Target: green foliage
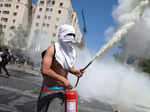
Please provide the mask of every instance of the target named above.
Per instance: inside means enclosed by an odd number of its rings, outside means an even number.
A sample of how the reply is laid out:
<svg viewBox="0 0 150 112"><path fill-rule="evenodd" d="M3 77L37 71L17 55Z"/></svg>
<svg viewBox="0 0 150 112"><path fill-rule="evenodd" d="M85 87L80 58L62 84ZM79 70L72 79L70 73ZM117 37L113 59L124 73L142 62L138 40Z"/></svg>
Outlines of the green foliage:
<svg viewBox="0 0 150 112"><path fill-rule="evenodd" d="M119 48L118 52L113 54L114 58L118 61L122 63L132 64L130 65L134 64L138 66L140 67L138 68L141 68L143 72L149 73L150 75L150 57L149 59L145 59L140 57L132 56L133 57L128 57L128 60L125 59L125 55L126 49L128 45L127 46L126 38L124 38L120 41L119 45L118 49Z"/></svg>
<svg viewBox="0 0 150 112"><path fill-rule="evenodd" d="M141 60L140 60L139 65L140 69L141 67L143 71L150 74L150 59L143 59Z"/></svg>

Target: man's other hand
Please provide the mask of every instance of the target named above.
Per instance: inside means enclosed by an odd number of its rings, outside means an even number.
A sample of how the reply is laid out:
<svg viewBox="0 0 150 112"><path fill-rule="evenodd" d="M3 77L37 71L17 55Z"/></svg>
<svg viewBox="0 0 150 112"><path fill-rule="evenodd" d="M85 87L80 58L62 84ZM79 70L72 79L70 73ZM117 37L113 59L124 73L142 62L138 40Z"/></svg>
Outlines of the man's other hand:
<svg viewBox="0 0 150 112"><path fill-rule="evenodd" d="M70 80L65 79L63 82L64 83L65 89L69 90L73 88L72 84L68 81Z"/></svg>
<svg viewBox="0 0 150 112"><path fill-rule="evenodd" d="M84 70L82 69L78 69L80 70L76 70L75 73L76 76L79 77L83 76Z"/></svg>

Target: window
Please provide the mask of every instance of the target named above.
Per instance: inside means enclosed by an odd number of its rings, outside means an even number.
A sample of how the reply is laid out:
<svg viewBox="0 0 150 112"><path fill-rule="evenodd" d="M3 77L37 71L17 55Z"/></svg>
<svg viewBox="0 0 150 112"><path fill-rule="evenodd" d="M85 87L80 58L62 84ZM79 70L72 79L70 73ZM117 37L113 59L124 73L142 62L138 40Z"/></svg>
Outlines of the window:
<svg viewBox="0 0 150 112"><path fill-rule="evenodd" d="M39 11L42 11L42 8L39 8Z"/></svg>
<svg viewBox="0 0 150 112"><path fill-rule="evenodd" d="M16 27L12 26L11 25L10 29L14 29Z"/></svg>
<svg viewBox="0 0 150 112"><path fill-rule="evenodd" d="M47 3L49 6L50 4L50 0L48 0Z"/></svg>
<svg viewBox="0 0 150 112"><path fill-rule="evenodd" d="M11 4L5 4L5 7L11 7Z"/></svg>
<svg viewBox="0 0 150 112"><path fill-rule="evenodd" d="M72 19L74 16L74 14L72 14Z"/></svg>
<svg viewBox="0 0 150 112"><path fill-rule="evenodd" d="M17 21L14 19L13 22L14 23Z"/></svg>
<svg viewBox="0 0 150 112"><path fill-rule="evenodd" d="M47 19L47 16L45 14L45 19Z"/></svg>
<svg viewBox="0 0 150 112"><path fill-rule="evenodd" d="M2 17L1 20L2 21L7 22L8 20L8 18L6 18Z"/></svg>
<svg viewBox="0 0 150 112"><path fill-rule="evenodd" d="M49 24L47 24L47 27L49 27Z"/></svg>
<svg viewBox="0 0 150 112"><path fill-rule="evenodd" d="M55 5L55 1L52 1L52 5Z"/></svg>
<svg viewBox="0 0 150 112"><path fill-rule="evenodd" d="M53 33L53 37L56 37L56 33Z"/></svg>
<svg viewBox="0 0 150 112"><path fill-rule="evenodd" d="M58 10L58 13L61 14L61 10Z"/></svg>
<svg viewBox="0 0 150 112"><path fill-rule="evenodd" d="M16 16L17 14L17 12L14 12L13 15Z"/></svg>
<svg viewBox="0 0 150 112"><path fill-rule="evenodd" d="M40 5L41 3L43 6L44 2L45 1L40 1Z"/></svg>
<svg viewBox="0 0 150 112"><path fill-rule="evenodd" d="M39 20L40 16L40 15L38 15L37 17Z"/></svg>
<svg viewBox="0 0 150 112"><path fill-rule="evenodd" d="M64 6L63 5L62 1L60 4L60 7Z"/></svg>
<svg viewBox="0 0 150 112"><path fill-rule="evenodd" d="M9 11L3 11L3 14L9 14Z"/></svg>
<svg viewBox="0 0 150 112"><path fill-rule="evenodd" d="M53 10L51 7L50 9L51 13Z"/></svg>
<svg viewBox="0 0 150 112"><path fill-rule="evenodd" d="M0 4L0 7L3 7L3 4Z"/></svg>
<svg viewBox="0 0 150 112"><path fill-rule="evenodd" d="M36 23L36 26L39 26L39 23Z"/></svg>
<svg viewBox="0 0 150 112"><path fill-rule="evenodd" d="M49 8L46 8L46 11L49 11Z"/></svg>
<svg viewBox="0 0 150 112"><path fill-rule="evenodd" d="M20 6L16 5L16 9L20 8L18 7Z"/></svg>
<svg viewBox="0 0 150 112"><path fill-rule="evenodd" d="M48 16L48 19L51 19L51 16Z"/></svg>

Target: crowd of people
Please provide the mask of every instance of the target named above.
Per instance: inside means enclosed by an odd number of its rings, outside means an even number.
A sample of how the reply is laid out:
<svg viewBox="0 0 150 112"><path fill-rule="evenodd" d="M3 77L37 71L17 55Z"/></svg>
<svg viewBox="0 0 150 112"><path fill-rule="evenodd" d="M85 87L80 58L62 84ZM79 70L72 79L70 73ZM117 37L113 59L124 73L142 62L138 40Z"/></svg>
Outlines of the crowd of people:
<svg viewBox="0 0 150 112"><path fill-rule="evenodd" d="M23 55L20 54L11 52L8 48L0 48L0 74L2 74L2 70L3 70L8 78L10 75L8 71L6 66L9 64L20 64L24 65L26 63L30 64L32 62L29 62L29 58L22 54Z"/></svg>

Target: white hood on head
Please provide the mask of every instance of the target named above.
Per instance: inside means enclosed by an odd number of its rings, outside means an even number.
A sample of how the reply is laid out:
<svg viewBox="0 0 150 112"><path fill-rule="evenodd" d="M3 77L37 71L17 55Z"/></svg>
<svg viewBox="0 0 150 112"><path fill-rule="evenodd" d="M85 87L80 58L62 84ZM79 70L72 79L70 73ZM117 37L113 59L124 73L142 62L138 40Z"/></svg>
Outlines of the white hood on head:
<svg viewBox="0 0 150 112"><path fill-rule="evenodd" d="M56 52L55 57L57 61L61 64L63 68L69 70L75 63L76 57L76 53L74 47L73 48L73 43L77 42L76 41L75 37L71 36L67 36L67 34L71 33L75 34L75 28L74 30L73 26L65 24L66 25L61 26L59 32L58 36L58 40L55 44L55 48Z"/></svg>
<svg viewBox="0 0 150 112"><path fill-rule="evenodd" d="M70 36L68 36L66 35L70 33L75 34L75 30L73 26L65 24L66 25L62 25L59 30L58 39L59 41L66 42L70 42L74 43L78 42L76 41L76 37Z"/></svg>
<svg viewBox="0 0 150 112"><path fill-rule="evenodd" d="M73 26L65 24L61 26L59 30L59 36L61 38L60 36L64 36L68 34L68 33L72 33L75 34L75 30Z"/></svg>

